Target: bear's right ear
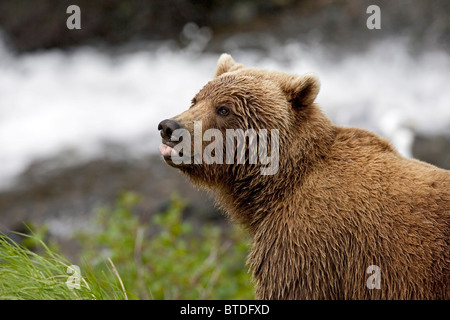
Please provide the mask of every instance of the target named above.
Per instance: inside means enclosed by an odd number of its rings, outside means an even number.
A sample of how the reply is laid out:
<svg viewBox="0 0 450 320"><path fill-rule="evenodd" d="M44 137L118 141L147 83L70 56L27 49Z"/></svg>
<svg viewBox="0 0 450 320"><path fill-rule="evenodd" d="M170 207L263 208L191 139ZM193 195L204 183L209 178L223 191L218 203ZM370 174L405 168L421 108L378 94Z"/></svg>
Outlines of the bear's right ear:
<svg viewBox="0 0 450 320"><path fill-rule="evenodd" d="M292 76L282 80L281 86L283 90L287 96L288 101L290 101L293 107L298 107L307 106L313 103L318 94L320 87L320 83L318 79L315 75L311 74L306 74L302 76Z"/></svg>
<svg viewBox="0 0 450 320"><path fill-rule="evenodd" d="M234 71L243 67L243 65L241 64L236 63L233 58L229 54L223 53L220 57L217 63L215 78L225 73L229 72Z"/></svg>

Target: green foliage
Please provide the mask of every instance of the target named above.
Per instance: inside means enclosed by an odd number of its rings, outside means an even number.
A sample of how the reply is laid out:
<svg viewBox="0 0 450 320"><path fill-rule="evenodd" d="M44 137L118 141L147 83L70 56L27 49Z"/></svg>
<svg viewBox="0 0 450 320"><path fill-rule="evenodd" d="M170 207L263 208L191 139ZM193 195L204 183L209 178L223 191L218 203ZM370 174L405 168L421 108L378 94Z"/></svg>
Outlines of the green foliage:
<svg viewBox="0 0 450 320"><path fill-rule="evenodd" d="M79 286L75 288L67 284L70 276L75 274L72 264L60 254L57 245L47 246L42 239L46 238L46 227L41 225L32 236L22 235L26 238L20 246L4 235L0 235L0 299L158 299L254 299L252 281L245 265L248 248L248 242L242 230L207 226L197 227L181 218L185 203L177 197L173 198L169 207L165 212L153 216L150 222L142 223L134 212L139 196L133 193L125 193L120 198L114 209L100 209L95 224L97 230L77 235L83 247L81 255Z"/></svg>
<svg viewBox="0 0 450 320"><path fill-rule="evenodd" d="M105 257L110 257L115 264L130 298L149 299L254 299L253 288L245 263L249 244L243 231L236 228L227 230L211 226L194 227L192 223L183 221L182 213L185 203L177 197L173 197L170 205L166 212L155 215L149 224L143 224L132 211L139 200L139 196L132 193L123 194L114 209L100 209L97 221L98 230L94 233L80 235L84 249L83 256L93 267L94 273L105 268Z"/></svg>

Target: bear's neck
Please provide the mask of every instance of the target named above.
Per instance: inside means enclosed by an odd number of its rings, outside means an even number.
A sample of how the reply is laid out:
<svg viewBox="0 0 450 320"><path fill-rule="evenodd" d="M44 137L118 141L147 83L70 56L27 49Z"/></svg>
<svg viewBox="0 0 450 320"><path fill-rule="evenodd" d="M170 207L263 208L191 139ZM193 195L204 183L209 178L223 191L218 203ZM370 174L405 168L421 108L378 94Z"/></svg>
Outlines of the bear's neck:
<svg viewBox="0 0 450 320"><path fill-rule="evenodd" d="M298 131L292 133L292 137L286 137L284 141L280 141L279 170L275 175L263 175L254 170L248 175L234 177L219 185L216 191L216 201L227 213L231 218L241 224L252 233L256 230L263 220L278 216L279 212L275 215L270 212L285 207L284 203L301 184L305 177L316 168L318 164L326 158L336 135L336 128L331 122L314 104L303 112L298 114L298 119L294 119L299 125Z"/></svg>

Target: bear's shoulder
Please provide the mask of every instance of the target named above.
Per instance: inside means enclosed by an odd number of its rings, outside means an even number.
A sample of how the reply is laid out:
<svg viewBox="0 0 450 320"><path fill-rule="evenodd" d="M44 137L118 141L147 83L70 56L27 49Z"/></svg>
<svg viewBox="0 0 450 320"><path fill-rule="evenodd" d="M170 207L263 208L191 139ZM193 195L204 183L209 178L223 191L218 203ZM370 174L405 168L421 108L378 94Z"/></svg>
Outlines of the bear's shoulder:
<svg viewBox="0 0 450 320"><path fill-rule="evenodd" d="M336 134L335 144L339 147L343 149L347 148L358 149L364 148L369 152L384 152L397 154L397 152L393 146L389 142L389 141L369 131L359 128L355 128L337 127Z"/></svg>

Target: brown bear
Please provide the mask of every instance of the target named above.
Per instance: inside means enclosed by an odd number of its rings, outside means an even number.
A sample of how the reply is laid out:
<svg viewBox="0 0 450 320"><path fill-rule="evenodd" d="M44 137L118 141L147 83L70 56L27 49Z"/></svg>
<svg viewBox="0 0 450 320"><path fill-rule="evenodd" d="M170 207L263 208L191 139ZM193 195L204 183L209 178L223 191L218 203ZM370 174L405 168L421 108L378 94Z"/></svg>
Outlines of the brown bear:
<svg viewBox="0 0 450 320"><path fill-rule="evenodd" d="M248 260L256 285L256 297L260 299L449 299L449 252L450 172L419 161L404 158L384 139L366 130L336 126L323 114L314 102L319 90L319 83L315 76L309 74L298 76L280 72L249 68L235 62L230 55L224 54L218 60L215 78L204 86L192 101L191 107L182 114L161 122L158 128L161 132L163 143L159 149L168 164L181 170L196 184L212 191L219 206L235 221L246 227L252 237L252 247ZM256 130L264 129L278 135L278 143L269 145L266 151L277 148L278 169L272 174L262 174L260 169L271 165L260 161L249 163L251 151L243 153L244 162L220 161L228 152L210 155L217 158L215 162L197 161L193 158L206 150L213 139L202 137L211 127L226 135L229 129ZM186 135L175 135L176 130L199 136L188 141ZM174 161L174 156L192 160L187 162ZM175 148L184 141L184 150ZM244 142L250 145L249 135ZM226 143L215 137L224 147Z"/></svg>

